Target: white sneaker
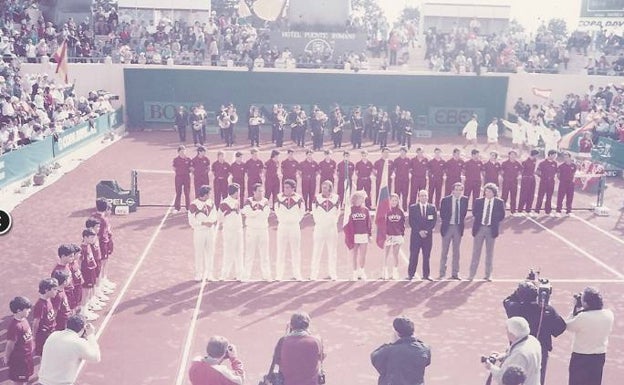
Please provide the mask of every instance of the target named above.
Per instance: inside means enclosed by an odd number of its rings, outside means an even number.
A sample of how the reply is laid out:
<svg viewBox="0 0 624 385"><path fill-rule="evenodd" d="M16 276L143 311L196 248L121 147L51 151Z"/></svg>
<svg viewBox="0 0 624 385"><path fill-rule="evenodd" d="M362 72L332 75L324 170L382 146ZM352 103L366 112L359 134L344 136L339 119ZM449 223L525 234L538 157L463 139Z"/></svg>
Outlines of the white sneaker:
<svg viewBox="0 0 624 385"><path fill-rule="evenodd" d="M560 218L561 216L562 218L562 214L560 212L556 212L555 214L554 212L554 217Z"/></svg>
<svg viewBox="0 0 624 385"><path fill-rule="evenodd" d="M557 213L552 212L548 215L551 217L557 217Z"/></svg>
<svg viewBox="0 0 624 385"><path fill-rule="evenodd" d="M337 276L335 275L330 275L329 278L329 280L334 281L338 280L337 279Z"/></svg>
<svg viewBox="0 0 624 385"><path fill-rule="evenodd" d="M359 274L357 270L354 270L353 273L352 277L352 281L357 281L359 278Z"/></svg>
<svg viewBox="0 0 624 385"><path fill-rule="evenodd" d="M104 279L102 279L102 284L106 287L112 289L116 288L117 284L111 281L106 278Z"/></svg>
<svg viewBox="0 0 624 385"><path fill-rule="evenodd" d="M387 268L383 268L382 273L381 279L384 280L388 280L388 270Z"/></svg>
<svg viewBox="0 0 624 385"><path fill-rule="evenodd" d="M398 268L393 268L392 273L392 279L394 280L398 280L399 278L399 273Z"/></svg>
<svg viewBox="0 0 624 385"><path fill-rule="evenodd" d="M570 217L571 215L571 213L565 213L564 216L566 217Z"/></svg>
<svg viewBox="0 0 624 385"><path fill-rule="evenodd" d="M529 216L533 218L538 217L539 214L535 212L531 212L530 214L529 212Z"/></svg>
<svg viewBox="0 0 624 385"><path fill-rule="evenodd" d="M215 281L215 279L213 275L209 275L206 277L206 281Z"/></svg>
<svg viewBox="0 0 624 385"><path fill-rule="evenodd" d="M108 288L102 284L100 284L99 288L99 292L103 293L101 294L109 295L113 293L113 290L112 290Z"/></svg>
<svg viewBox="0 0 624 385"><path fill-rule="evenodd" d="M110 297L105 294L104 293L100 291L96 291L96 295L95 293L96 298L102 302L106 302L106 301L110 300Z"/></svg>
<svg viewBox="0 0 624 385"><path fill-rule="evenodd" d="M81 312L81 314L89 321L94 321L98 319L99 317L99 315L91 311L87 310Z"/></svg>
<svg viewBox="0 0 624 385"><path fill-rule="evenodd" d="M361 269L360 272L360 279L363 280L367 280L367 277L365 272L364 269Z"/></svg>
<svg viewBox="0 0 624 385"><path fill-rule="evenodd" d="M103 308L96 303L89 303L87 306L90 311L101 311L102 309Z"/></svg>

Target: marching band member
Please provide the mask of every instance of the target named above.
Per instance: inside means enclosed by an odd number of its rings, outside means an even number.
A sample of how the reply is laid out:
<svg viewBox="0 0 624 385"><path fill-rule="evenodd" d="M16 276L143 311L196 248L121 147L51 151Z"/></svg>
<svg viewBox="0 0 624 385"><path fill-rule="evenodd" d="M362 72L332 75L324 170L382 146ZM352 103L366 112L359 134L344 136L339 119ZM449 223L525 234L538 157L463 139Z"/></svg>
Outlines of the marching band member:
<svg viewBox="0 0 624 385"><path fill-rule="evenodd" d="M260 115L260 111L257 107L253 107L249 121L250 136L251 146L259 146L260 129L260 125L265 124L265 119Z"/></svg>
<svg viewBox="0 0 624 385"><path fill-rule="evenodd" d="M378 125L377 141L381 149L387 146L387 139L388 135L392 128L387 112L384 112Z"/></svg>
<svg viewBox="0 0 624 385"><path fill-rule="evenodd" d="M343 131L344 127L346 124L344 117L339 107L336 107L332 115L331 123L332 129L332 137L334 149L342 147ZM360 141L361 143L361 136Z"/></svg>
<svg viewBox="0 0 624 385"><path fill-rule="evenodd" d="M271 272L269 256L269 245L268 220L270 213L269 202L264 196L264 189L261 183L255 183L253 186L253 195L246 200L241 211L245 218L246 227L245 236L245 278L250 280L256 255L260 257L261 274L263 280L271 280Z"/></svg>
<svg viewBox="0 0 624 385"><path fill-rule="evenodd" d="M197 198L191 204L188 213L188 220L190 225L193 229L193 240L195 252L195 280L200 281L203 279L210 281L214 280L213 270L215 247L217 219L217 210L213 202L209 197L211 189L208 185L199 186Z"/></svg>
<svg viewBox="0 0 624 385"><path fill-rule="evenodd" d="M327 115L316 106L315 106L313 110L312 116L310 122L311 131L313 142L313 151L321 150L323 146L324 130L324 125L328 119Z"/></svg>
<svg viewBox="0 0 624 385"><path fill-rule="evenodd" d="M313 235L313 248L310 280L318 280L320 258L324 247L327 248L329 278L332 280L337 280L336 264L337 252L337 240L338 236L337 227L338 220L340 213L340 207L341 203L337 194L333 193L333 182L326 180L321 183L321 193L316 195L312 210L312 215L315 223Z"/></svg>
<svg viewBox="0 0 624 385"><path fill-rule="evenodd" d="M286 249L290 248L293 275L295 280L302 280L301 269L301 232L300 223L305 214L305 209L303 199L300 195L295 192L296 183L290 179L286 179L283 183L283 193L278 194L278 198L275 207L275 213L278 221L277 232L277 246L276 279L282 281L284 273L284 264Z"/></svg>
<svg viewBox="0 0 624 385"><path fill-rule="evenodd" d="M401 133L400 138L400 144L405 147L405 145L408 149L411 149L412 140L414 123L413 119L411 115L410 111L402 111L402 117L399 121L400 126L396 131Z"/></svg>
<svg viewBox="0 0 624 385"><path fill-rule="evenodd" d="M223 261L220 280L225 280L229 278L233 266L235 274L235 279L240 280L244 279L243 250L243 225L240 210L239 195L240 185L233 183L228 186L228 197L221 201L219 208L219 222L222 226L223 244Z"/></svg>
<svg viewBox="0 0 624 385"><path fill-rule="evenodd" d="M361 111L359 107L357 107L351 119L351 125L352 131L351 140L353 149L360 149L362 145L362 138L364 130L364 124L363 119L361 116Z"/></svg>

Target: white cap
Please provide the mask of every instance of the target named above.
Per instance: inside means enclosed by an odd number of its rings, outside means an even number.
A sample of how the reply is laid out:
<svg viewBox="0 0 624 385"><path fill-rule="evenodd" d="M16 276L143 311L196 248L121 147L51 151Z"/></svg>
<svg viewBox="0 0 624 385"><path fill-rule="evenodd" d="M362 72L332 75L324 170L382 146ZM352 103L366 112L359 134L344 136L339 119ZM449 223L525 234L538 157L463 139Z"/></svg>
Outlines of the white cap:
<svg viewBox="0 0 624 385"><path fill-rule="evenodd" d="M530 333L530 328L527 320L521 317L512 317L506 320L506 324L508 332L513 335L517 338L522 338L528 336Z"/></svg>

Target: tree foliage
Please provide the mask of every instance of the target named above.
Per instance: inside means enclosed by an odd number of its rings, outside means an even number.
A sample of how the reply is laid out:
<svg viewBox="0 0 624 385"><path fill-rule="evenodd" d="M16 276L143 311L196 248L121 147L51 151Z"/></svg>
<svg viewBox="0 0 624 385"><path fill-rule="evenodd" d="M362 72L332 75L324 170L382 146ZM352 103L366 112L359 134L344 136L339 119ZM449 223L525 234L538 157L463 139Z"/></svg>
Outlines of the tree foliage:
<svg viewBox="0 0 624 385"><path fill-rule="evenodd" d="M211 0L211 7L218 15L223 14L230 14L238 9L238 6L240 2L239 0Z"/></svg>
<svg viewBox="0 0 624 385"><path fill-rule="evenodd" d="M554 18L550 20L549 20L547 28L548 32L549 31L556 37L563 37L567 36L567 24L565 20L561 18Z"/></svg>
<svg viewBox="0 0 624 385"><path fill-rule="evenodd" d="M400 23L404 23L410 21L414 22L418 22L420 18L420 12L419 8L415 7L407 6L402 10L399 20Z"/></svg>
<svg viewBox="0 0 624 385"><path fill-rule="evenodd" d="M388 24L387 19L383 11L376 0L352 0L352 7L354 14L362 15L365 25L374 28L380 28Z"/></svg>

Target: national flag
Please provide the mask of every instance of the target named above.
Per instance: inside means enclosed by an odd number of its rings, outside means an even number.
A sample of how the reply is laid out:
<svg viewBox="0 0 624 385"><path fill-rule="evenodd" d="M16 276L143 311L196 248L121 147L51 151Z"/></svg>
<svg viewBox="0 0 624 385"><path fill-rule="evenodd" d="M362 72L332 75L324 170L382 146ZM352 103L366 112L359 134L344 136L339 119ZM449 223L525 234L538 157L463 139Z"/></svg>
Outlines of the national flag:
<svg viewBox="0 0 624 385"><path fill-rule="evenodd" d="M67 40L64 40L57 50L54 54L53 57L57 63L55 73L60 75L66 85L68 82L68 69L67 46Z"/></svg>
<svg viewBox="0 0 624 385"><path fill-rule="evenodd" d="M350 200L351 192L351 182L348 176L348 162L344 162L344 167L346 168L345 173L346 177L344 183L344 190L343 205L344 209L343 218L343 224L342 224L345 240L346 245L349 250L353 249L355 245L353 224L350 220L351 212L351 204Z"/></svg>
<svg viewBox="0 0 624 385"><path fill-rule="evenodd" d="M387 234L386 231L386 216L390 209L390 196L387 176L388 176L389 171L388 167L389 161L385 159L382 171L380 176L381 180L375 219L377 227L377 231L376 242L379 248L384 248Z"/></svg>
<svg viewBox="0 0 624 385"><path fill-rule="evenodd" d="M582 136L584 132L589 131L593 129L595 125L592 121L562 136L559 146L562 149L570 149L573 143L577 144L579 140Z"/></svg>
<svg viewBox="0 0 624 385"><path fill-rule="evenodd" d="M270 21L275 21L282 17L286 8L287 2L286 0L257 0L252 4L253 13L258 17L263 20Z"/></svg>
<svg viewBox="0 0 624 385"><path fill-rule="evenodd" d="M551 97L552 93L552 89L543 89L535 87L534 88L533 86L532 91L534 95L545 99L549 99Z"/></svg>

